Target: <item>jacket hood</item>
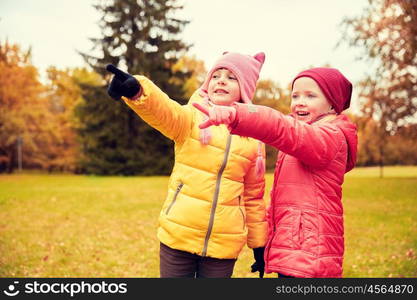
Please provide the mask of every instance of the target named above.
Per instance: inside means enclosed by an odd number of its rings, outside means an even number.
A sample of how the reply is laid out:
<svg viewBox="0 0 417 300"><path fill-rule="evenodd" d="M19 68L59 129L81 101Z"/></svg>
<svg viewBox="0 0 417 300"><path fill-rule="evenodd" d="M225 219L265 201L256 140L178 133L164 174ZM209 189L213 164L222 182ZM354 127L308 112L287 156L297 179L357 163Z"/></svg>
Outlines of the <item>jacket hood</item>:
<svg viewBox="0 0 417 300"><path fill-rule="evenodd" d="M348 147L347 162L345 173L346 173L353 169L356 163L357 151L358 140L357 133L357 126L352 122L349 119L346 115L342 114L337 114L339 115L335 115L335 119L330 122L337 122L338 126L342 131L346 139ZM292 113L288 114L295 119L295 115ZM309 122L310 124L318 121L317 119L312 122ZM320 116L323 117L325 116Z"/></svg>
<svg viewBox="0 0 417 300"><path fill-rule="evenodd" d="M352 122L349 119L346 115L340 114L335 120L339 125L346 139L348 147L347 162L345 173L346 173L353 169L356 163L357 153L358 140L357 133L357 126Z"/></svg>

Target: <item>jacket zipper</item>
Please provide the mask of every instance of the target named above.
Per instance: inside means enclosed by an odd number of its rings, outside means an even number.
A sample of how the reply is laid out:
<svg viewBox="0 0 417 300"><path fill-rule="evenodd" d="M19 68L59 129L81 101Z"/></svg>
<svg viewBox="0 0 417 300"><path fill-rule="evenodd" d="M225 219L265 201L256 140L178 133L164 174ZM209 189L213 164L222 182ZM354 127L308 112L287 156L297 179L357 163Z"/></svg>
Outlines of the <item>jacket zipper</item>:
<svg viewBox="0 0 417 300"><path fill-rule="evenodd" d="M176 201L178 195L184 184L182 183L180 183L177 187L177 188L172 201L166 211L166 214L168 214L173 205Z"/></svg>
<svg viewBox="0 0 417 300"><path fill-rule="evenodd" d="M227 141L226 148L223 161L221 166L217 175L215 190L213 197L213 201L210 216L208 228L205 239L202 254L203 257L207 255L208 242L211 234L214 221L214 218L218 200L220 186L221 178L225 168L230 150L232 135L229 135Z"/></svg>
<svg viewBox="0 0 417 300"><path fill-rule="evenodd" d="M242 197L240 195L239 197L239 209L242 215L243 223L243 229L245 228L245 224L246 224L245 220L245 216L241 207L241 201Z"/></svg>

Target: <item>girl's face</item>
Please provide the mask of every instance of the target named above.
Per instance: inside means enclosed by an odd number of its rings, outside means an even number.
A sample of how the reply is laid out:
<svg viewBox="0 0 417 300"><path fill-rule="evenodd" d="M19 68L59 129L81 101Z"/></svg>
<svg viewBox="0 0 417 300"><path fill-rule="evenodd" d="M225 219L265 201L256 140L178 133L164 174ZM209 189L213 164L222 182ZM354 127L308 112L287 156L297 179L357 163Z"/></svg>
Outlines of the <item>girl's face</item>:
<svg viewBox="0 0 417 300"><path fill-rule="evenodd" d="M293 89L291 95L291 112L295 115L296 119L301 121L308 122L314 120L321 115L328 113L334 113L334 110L316 82L312 79L308 77L300 77L294 82Z"/></svg>
<svg viewBox="0 0 417 300"><path fill-rule="evenodd" d="M228 106L236 102L240 101L241 96L239 84L236 76L229 70L224 68L220 68L215 71L212 75L209 82L208 87L208 95L210 100L215 104Z"/></svg>

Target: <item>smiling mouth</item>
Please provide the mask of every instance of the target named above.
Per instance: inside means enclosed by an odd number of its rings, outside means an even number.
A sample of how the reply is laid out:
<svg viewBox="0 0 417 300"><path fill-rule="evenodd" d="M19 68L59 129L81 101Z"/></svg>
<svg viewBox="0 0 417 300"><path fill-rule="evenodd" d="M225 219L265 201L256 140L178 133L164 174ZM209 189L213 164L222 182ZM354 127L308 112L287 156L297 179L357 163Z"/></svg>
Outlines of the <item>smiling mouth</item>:
<svg viewBox="0 0 417 300"><path fill-rule="evenodd" d="M303 116L301 117L307 116L311 113L303 111L300 111L296 112L297 117L298 116Z"/></svg>
<svg viewBox="0 0 417 300"><path fill-rule="evenodd" d="M225 90L221 89L217 89L213 92L216 94L227 94L229 93Z"/></svg>

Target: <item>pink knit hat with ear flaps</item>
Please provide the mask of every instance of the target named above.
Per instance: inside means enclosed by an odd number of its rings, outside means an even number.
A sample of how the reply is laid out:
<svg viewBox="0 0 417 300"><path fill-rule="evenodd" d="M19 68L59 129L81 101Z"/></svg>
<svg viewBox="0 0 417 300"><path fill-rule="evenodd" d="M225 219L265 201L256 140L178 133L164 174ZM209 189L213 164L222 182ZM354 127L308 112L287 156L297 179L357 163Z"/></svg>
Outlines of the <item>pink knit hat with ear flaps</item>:
<svg viewBox="0 0 417 300"><path fill-rule="evenodd" d="M209 71L205 80L201 87L202 94L207 94L208 86L213 73L220 68L225 68L231 71L237 78L240 88L241 98L244 103L251 103L256 89L256 84L262 67L265 60L265 54L261 52L253 56L230 52L224 52L222 56L216 61L212 69Z"/></svg>
<svg viewBox="0 0 417 300"><path fill-rule="evenodd" d="M317 83L329 102L330 102L338 115L345 109L349 108L351 99L352 89L352 85L339 70L332 68L313 68L301 72L296 76L292 82L292 89L296 80L301 77L309 77L316 81Z"/></svg>

